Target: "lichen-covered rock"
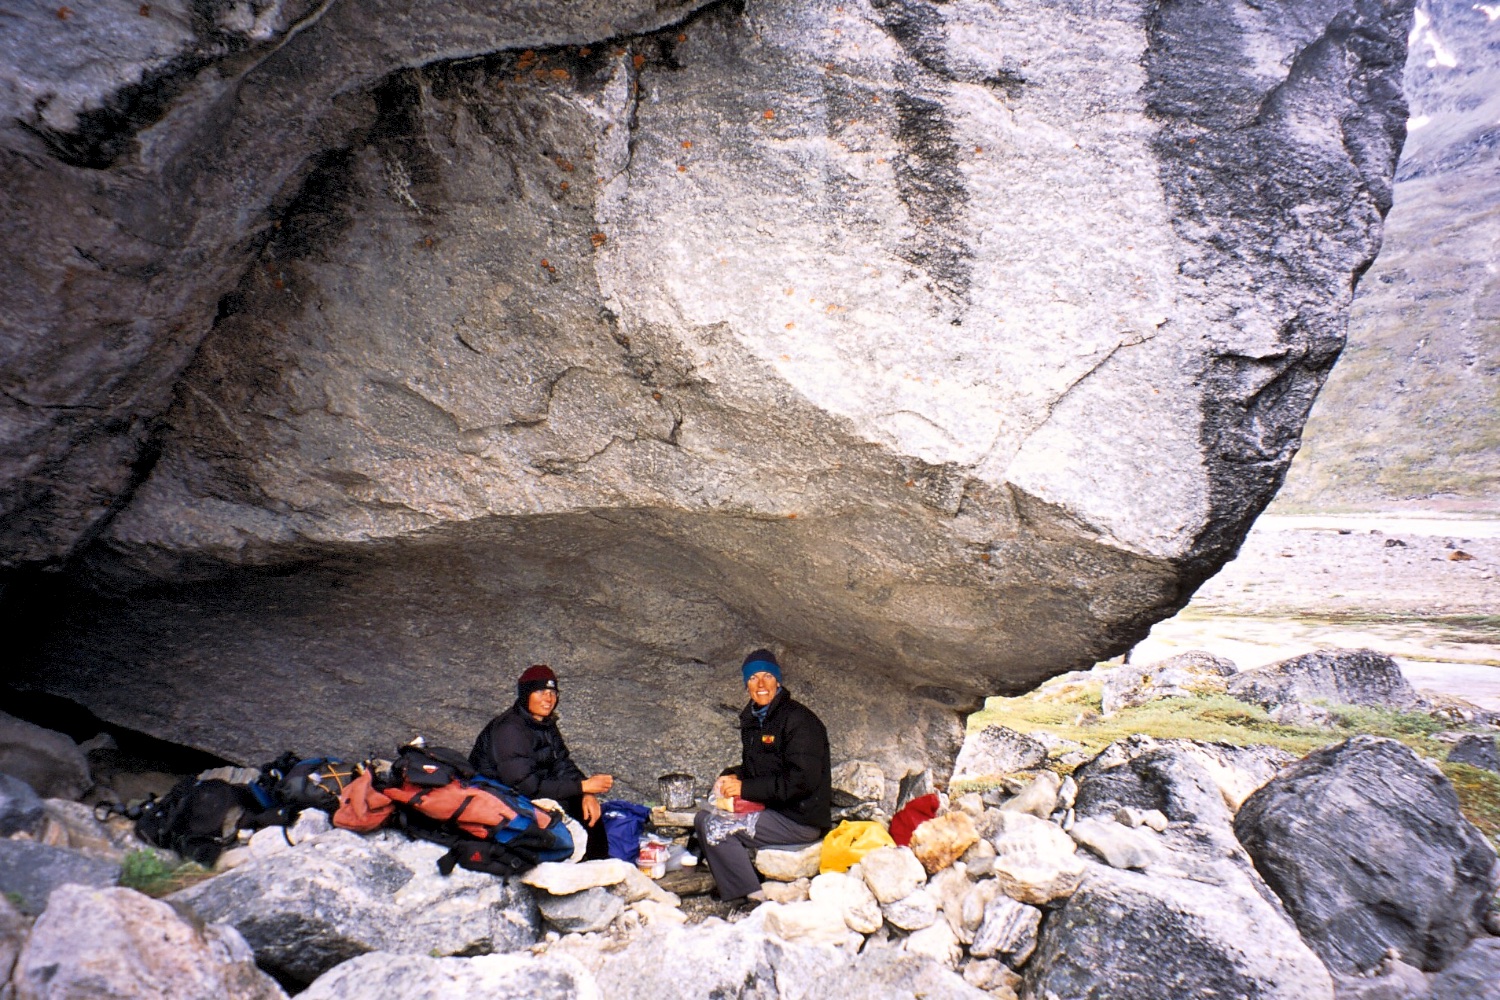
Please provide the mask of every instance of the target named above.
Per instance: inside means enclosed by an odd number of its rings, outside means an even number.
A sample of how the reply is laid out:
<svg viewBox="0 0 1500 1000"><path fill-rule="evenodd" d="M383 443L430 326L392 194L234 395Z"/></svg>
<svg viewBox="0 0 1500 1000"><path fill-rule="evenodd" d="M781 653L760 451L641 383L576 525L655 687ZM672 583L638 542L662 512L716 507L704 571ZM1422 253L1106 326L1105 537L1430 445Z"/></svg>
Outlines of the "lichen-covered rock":
<svg viewBox="0 0 1500 1000"><path fill-rule="evenodd" d="M1390 656L1369 650L1339 650L1314 651L1268 666L1242 672L1230 679L1227 692L1238 699L1271 708L1320 700L1335 704L1368 705L1393 708L1408 708L1420 704L1421 698L1401 672L1399 665Z"/></svg>
<svg viewBox="0 0 1500 1000"><path fill-rule="evenodd" d="M1102 691L1102 710L1105 715L1163 698L1222 692L1226 689L1226 679L1237 671L1233 662L1202 650L1192 650L1149 665L1125 664L1106 673Z"/></svg>
<svg viewBox="0 0 1500 1000"><path fill-rule="evenodd" d="M1440 969L1482 931L1484 913L1500 882L1495 851L1460 812L1457 797L1442 773L1395 740L1361 736L1315 752L1285 770L1245 802L1233 827L1267 884L1278 894L1302 935L1332 971L1361 974L1375 967L1392 947L1405 962L1429 971Z"/></svg>
<svg viewBox="0 0 1500 1000"><path fill-rule="evenodd" d="M1079 817L1114 817L1121 808L1132 808L1144 812L1157 809L1171 821L1207 824L1227 828L1233 819L1220 788L1193 753L1178 747L1154 746L1120 762L1106 752L1074 773L1080 785L1074 809Z"/></svg>
<svg viewBox="0 0 1500 1000"><path fill-rule="evenodd" d="M0 566L66 565L88 588L50 592L16 679L81 701L102 716L238 759L262 759L317 732L331 746L391 745L414 731L463 746L506 697L495 666L565 658L574 755L644 791L665 771L716 774L734 739L714 710L734 678L707 669L769 642L812 681L798 689L841 737L840 753L899 775L951 757L981 697L1127 649L1230 556L1281 480L1313 396L1339 351L1353 282L1373 257L1406 116L1398 87L1411 4L1319 0L1292 19L1271 8L1081 5L775 0L751 5L687 2L312 5L291 1L205 17L29 16L7 26L7 51L48 54L3 67L0 232L5 390L0 396Z"/></svg>
<svg viewBox="0 0 1500 1000"><path fill-rule="evenodd" d="M204 924L190 920L168 904L123 888L91 888L70 884L56 890L46 911L37 919L15 965L14 978L17 1000L69 1000L85 997L101 1000L151 1000L165 996L187 1000L285 1000L281 987L256 967L254 954L236 930L224 924Z"/></svg>
<svg viewBox="0 0 1500 1000"><path fill-rule="evenodd" d="M1274 906L1240 881L1216 883L1092 866L1078 890L1047 919L1038 947L1024 971L1028 996L1088 997L1092 1000L1138 1000L1143 997L1255 997L1270 1000L1334 1000L1333 984L1326 969Z"/></svg>
<svg viewBox="0 0 1500 1000"><path fill-rule="evenodd" d="M531 945L541 934L533 892L520 883L458 868L445 878L434 864L444 848L388 833L366 838L339 829L280 852L253 858L231 871L174 894L172 901L186 904L206 920L227 922L237 928L254 950L259 964L285 981L309 983L337 964L371 950L420 955L469 954L511 951ZM617 907L623 905L617 895L601 889Z"/></svg>

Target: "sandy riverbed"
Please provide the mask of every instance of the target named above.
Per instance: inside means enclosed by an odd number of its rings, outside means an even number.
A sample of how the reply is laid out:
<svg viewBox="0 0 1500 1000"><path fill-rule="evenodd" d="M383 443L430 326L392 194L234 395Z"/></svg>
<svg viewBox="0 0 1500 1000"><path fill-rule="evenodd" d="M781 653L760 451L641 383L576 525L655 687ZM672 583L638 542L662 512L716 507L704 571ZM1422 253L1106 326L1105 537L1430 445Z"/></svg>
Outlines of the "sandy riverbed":
<svg viewBox="0 0 1500 1000"><path fill-rule="evenodd" d="M1497 711L1500 706L1500 519L1434 514L1356 514L1317 516L1262 516L1235 560L1203 586L1183 613L1158 625L1131 654L1136 662L1149 662L1192 648L1203 648L1227 657L1244 670L1320 648L1371 648L1393 655L1416 687L1453 695Z"/></svg>

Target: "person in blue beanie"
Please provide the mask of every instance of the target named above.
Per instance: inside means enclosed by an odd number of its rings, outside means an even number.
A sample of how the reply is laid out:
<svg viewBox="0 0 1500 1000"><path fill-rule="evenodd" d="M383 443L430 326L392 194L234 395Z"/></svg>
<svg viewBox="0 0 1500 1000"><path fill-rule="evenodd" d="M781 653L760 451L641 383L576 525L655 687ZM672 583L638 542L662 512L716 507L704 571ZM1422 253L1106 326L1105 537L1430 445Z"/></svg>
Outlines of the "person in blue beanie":
<svg viewBox="0 0 1500 1000"><path fill-rule="evenodd" d="M831 758L826 727L813 711L793 699L781 682L781 668L773 652L758 648L745 659L741 672L750 700L739 716L742 750L741 764L724 770L715 785L714 797L764 806L763 810L744 813L743 822L727 821L722 811L701 810L695 821L699 841L715 880L719 898L739 907L752 907L764 899L751 857L752 848L808 843L822 839L831 825Z"/></svg>

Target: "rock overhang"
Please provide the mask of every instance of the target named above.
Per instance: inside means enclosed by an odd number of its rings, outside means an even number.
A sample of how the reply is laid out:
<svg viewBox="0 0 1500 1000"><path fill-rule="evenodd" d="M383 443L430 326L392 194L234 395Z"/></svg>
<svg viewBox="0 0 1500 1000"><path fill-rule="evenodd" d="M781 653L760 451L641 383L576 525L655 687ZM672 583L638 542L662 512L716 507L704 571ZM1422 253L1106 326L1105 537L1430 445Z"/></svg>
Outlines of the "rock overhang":
<svg viewBox="0 0 1500 1000"><path fill-rule="evenodd" d="M315 127L284 127L223 205L177 209L223 227L214 270L173 304L213 330L145 351L155 366L158 461L135 478L106 461L117 500L80 519L104 531L84 562L101 591L169 594L153 610L105 597L115 629L177 610L228 628L296 604L324 637L380 615L462 634L502 594L525 640L490 634L489 658L577 659L608 678L646 659L691 664L775 640L836 672L870 668L887 703L918 687L954 707L1126 648L1225 560L1278 484L1320 379L1336 355L1351 284L1373 255L1400 130L1401 9L1370 4L1302 6L1294 19L1228 4L1096 10L917 3L714 5L653 35L579 35L571 48L526 49L533 36L450 61L461 41L402 49L383 28L346 74L298 80L298 60L360 46L336 6L241 83L239 134L310 86ZM313 615L268 581L324 572L361 582L368 604ZM63 688L95 634L37 664L37 682ZM338 675L359 643L328 638L303 667ZM688 629L648 624L679 601L713 609ZM170 113L150 129L152 155L186 148ZM247 665L286 654L271 634L231 655ZM489 580L486 600L467 602L449 578ZM208 580L242 596L190 607ZM163 666L144 652L114 668L152 676ZM418 601L397 564L448 603ZM209 167L194 182L224 191Z"/></svg>

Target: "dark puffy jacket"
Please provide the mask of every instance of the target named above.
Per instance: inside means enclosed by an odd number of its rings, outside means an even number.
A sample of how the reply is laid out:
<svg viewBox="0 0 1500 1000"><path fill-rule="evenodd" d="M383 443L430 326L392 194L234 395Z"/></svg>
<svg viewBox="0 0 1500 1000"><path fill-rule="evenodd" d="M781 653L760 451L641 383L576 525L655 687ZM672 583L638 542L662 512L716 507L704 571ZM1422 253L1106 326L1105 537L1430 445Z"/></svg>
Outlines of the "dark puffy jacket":
<svg viewBox="0 0 1500 1000"><path fill-rule="evenodd" d="M742 778L741 798L762 804L796 821L825 831L831 826L831 759L826 727L811 709L792 699L784 686L772 701L763 727L752 712L753 702L741 711L742 764L726 772Z"/></svg>
<svg viewBox="0 0 1500 1000"><path fill-rule="evenodd" d="M571 799L582 794L581 785L586 776L574 762L552 716L538 722L518 704L493 719L479 735L468 758L480 774L500 781L531 798Z"/></svg>

